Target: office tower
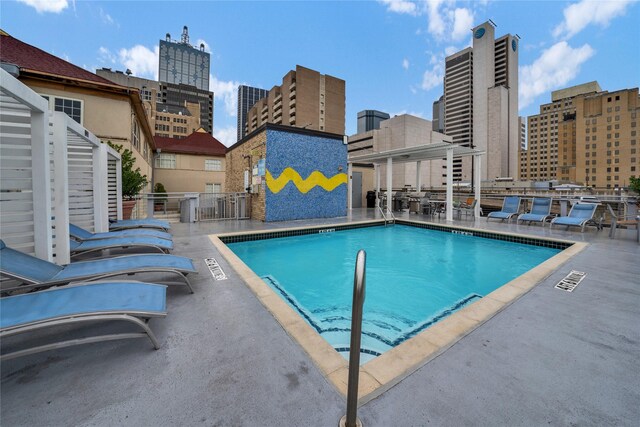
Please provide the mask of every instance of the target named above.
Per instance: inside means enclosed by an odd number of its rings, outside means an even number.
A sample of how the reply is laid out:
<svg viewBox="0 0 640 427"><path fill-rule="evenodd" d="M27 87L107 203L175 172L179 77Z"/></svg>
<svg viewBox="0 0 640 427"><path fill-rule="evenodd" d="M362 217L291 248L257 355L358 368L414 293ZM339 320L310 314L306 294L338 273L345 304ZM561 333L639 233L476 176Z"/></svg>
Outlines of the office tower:
<svg viewBox="0 0 640 427"><path fill-rule="evenodd" d="M376 129L380 129L380 122L386 120L390 118L389 114L375 110L364 110L357 113L357 132L361 133Z"/></svg>
<svg viewBox="0 0 640 427"><path fill-rule="evenodd" d="M568 167L559 168L559 160L568 164L575 164L575 133L575 119L576 111L575 98L580 95L600 93L602 90L596 81L551 92L551 103L540 105L540 114L529 116L527 125L528 139L527 149L521 155L520 180L547 181L559 179L564 182L575 182L575 170ZM574 145L574 150L569 149Z"/></svg>
<svg viewBox="0 0 640 427"><path fill-rule="evenodd" d="M241 140L246 135L245 130L246 130L247 114L251 107L259 100L268 96L269 91L264 89L242 85L238 86L237 126L237 141Z"/></svg>
<svg viewBox="0 0 640 427"><path fill-rule="evenodd" d="M204 51L204 43L197 48L189 44L188 28L184 26L180 41L172 41L169 32L164 40L159 40L159 62L158 66L161 102L175 106L184 106L186 102L200 104L200 125L210 134L213 130L213 116L214 112L213 103L214 94L209 89L210 61L210 54Z"/></svg>
<svg viewBox="0 0 640 427"><path fill-rule="evenodd" d="M444 95L437 100L433 103L432 120L433 130L437 132L444 133L444 129L445 109Z"/></svg>
<svg viewBox="0 0 640 427"><path fill-rule="evenodd" d="M518 112L518 38L511 35L502 36L496 40L494 26L490 21L473 28L473 45L446 58L445 65L444 99L445 103L445 133L453 137L455 143L483 150L487 153L481 160L481 178L485 180L517 175L519 135ZM454 162L454 181L470 181L472 174L470 160Z"/></svg>
<svg viewBox="0 0 640 427"><path fill-rule="evenodd" d="M540 114L529 117L529 146L525 156L524 179L535 180L557 179L562 182L569 182L599 188L615 188L624 187L629 184L629 177L639 175L639 165L637 124L640 113L640 100L637 88L617 90L612 92L602 91L596 81L552 92L552 102L540 106Z"/></svg>
<svg viewBox="0 0 640 427"><path fill-rule="evenodd" d="M252 132L265 123L272 123L305 128L343 135L345 131L345 81L328 75L323 75L316 71L297 65L295 71L291 71L283 77L281 86L274 86L269 92L268 96L260 100L247 112L246 134Z"/></svg>
<svg viewBox="0 0 640 427"><path fill-rule="evenodd" d="M188 27L184 26L180 41L172 41L169 33L166 34L166 39L159 42L159 81L178 85L183 84L196 87L201 90L209 91L210 54L204 51L204 43L197 48L189 44Z"/></svg>
<svg viewBox="0 0 640 427"><path fill-rule="evenodd" d="M623 89L611 92L603 92L592 95L581 95L576 98L576 135L575 144L576 160L575 164L576 181L585 185L601 188L618 188L628 186L630 176L640 177L638 143L638 120L640 116L640 100L638 87L630 89Z"/></svg>

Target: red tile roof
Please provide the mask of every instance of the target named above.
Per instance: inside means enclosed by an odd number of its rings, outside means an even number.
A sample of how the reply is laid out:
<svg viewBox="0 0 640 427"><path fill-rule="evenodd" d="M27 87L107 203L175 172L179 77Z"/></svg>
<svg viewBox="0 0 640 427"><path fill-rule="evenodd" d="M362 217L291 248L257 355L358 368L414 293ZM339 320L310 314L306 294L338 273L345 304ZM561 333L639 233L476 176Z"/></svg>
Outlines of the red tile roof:
<svg viewBox="0 0 640 427"><path fill-rule="evenodd" d="M226 152L226 147L209 133L199 129L183 139L154 136L156 147L165 152L171 153L219 156L224 156Z"/></svg>
<svg viewBox="0 0 640 427"><path fill-rule="evenodd" d="M108 80L35 47L25 43L3 32L0 38L0 61L15 64L23 71L30 71L42 74L64 77L76 80L80 80L120 87L120 86Z"/></svg>

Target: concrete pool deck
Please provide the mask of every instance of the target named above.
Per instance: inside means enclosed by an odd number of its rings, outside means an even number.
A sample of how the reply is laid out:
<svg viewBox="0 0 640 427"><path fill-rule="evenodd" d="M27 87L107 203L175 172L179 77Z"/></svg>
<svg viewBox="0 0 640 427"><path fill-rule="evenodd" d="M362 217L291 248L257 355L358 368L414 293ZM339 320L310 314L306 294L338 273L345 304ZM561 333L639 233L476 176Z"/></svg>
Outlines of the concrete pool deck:
<svg viewBox="0 0 640 427"><path fill-rule="evenodd" d="M127 340L87 345L39 354L1 363L1 425L244 425L249 426L292 425L335 426L346 409L344 399L326 379L302 349L263 306L207 238L208 234L347 222L375 218L375 213L357 209L347 218L267 224L251 221L174 224L175 254L194 257L200 274L192 278L196 294L190 295L180 288L169 289L167 318L150 322L163 347L155 352L145 340ZM540 282L533 289L381 395L361 406L358 415L367 426L410 425L524 425L541 424L634 425L640 417L640 375L638 367L640 348L640 246L634 240L635 230L619 230L616 240L609 239L607 232L588 227L586 233L560 228L507 224L484 219L452 222L457 225L589 243L587 247ZM571 270L586 271L587 277L572 294L552 288ZM201 259L215 256L229 280L215 281ZM397 216L422 220L428 218L407 213ZM10 339L1 344L11 346Z"/></svg>

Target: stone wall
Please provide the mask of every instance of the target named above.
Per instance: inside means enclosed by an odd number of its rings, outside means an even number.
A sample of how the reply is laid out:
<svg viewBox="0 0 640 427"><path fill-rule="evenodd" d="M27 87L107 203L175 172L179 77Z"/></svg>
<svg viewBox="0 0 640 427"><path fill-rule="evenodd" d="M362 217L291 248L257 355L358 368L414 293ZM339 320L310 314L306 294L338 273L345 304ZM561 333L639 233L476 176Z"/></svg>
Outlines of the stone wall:
<svg viewBox="0 0 640 427"><path fill-rule="evenodd" d="M267 131L263 130L241 144L237 144L230 149L226 154L226 192L245 192L244 179L245 171L248 171L250 185L252 181L252 172L259 160L265 158ZM252 187L251 204L251 219L265 221L265 184L260 184Z"/></svg>

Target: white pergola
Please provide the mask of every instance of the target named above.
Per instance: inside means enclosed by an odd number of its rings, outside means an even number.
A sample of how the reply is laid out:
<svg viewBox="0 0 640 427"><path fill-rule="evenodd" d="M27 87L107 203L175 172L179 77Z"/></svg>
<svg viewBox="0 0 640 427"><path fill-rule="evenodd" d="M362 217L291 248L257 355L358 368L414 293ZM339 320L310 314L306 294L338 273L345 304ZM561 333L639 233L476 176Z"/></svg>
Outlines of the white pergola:
<svg viewBox="0 0 640 427"><path fill-rule="evenodd" d="M0 108L2 115L0 122L0 237L10 247L59 264L69 263L69 222L73 223L97 232L108 231L109 216L121 219L121 155L101 141L97 137L65 114L60 112L50 112L45 99L0 67Z"/></svg>
<svg viewBox="0 0 640 427"><path fill-rule="evenodd" d="M480 213L480 184L481 179L480 156L485 155L484 151L461 146L446 142L435 143L352 156L348 160L348 209L352 210L352 163L374 164L376 180L376 195L380 190L380 165L387 164L386 175L387 186L386 190L387 204L387 212L391 214L392 186L392 173L393 163L408 163L413 162L417 163L416 174L416 187L420 192L421 182L421 169L423 161L446 159L446 221L453 221L453 158L459 158L473 156L475 191L476 204L474 214L477 219Z"/></svg>

